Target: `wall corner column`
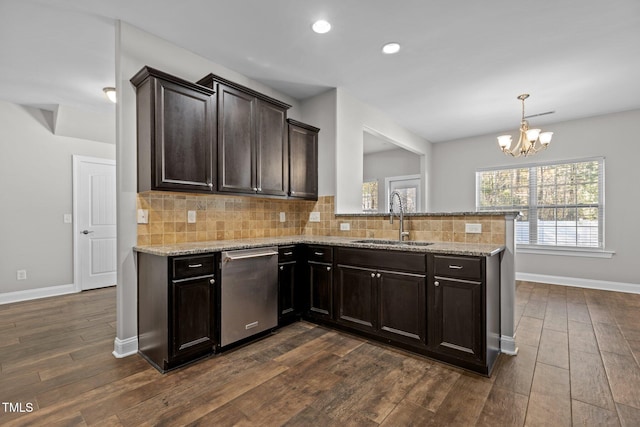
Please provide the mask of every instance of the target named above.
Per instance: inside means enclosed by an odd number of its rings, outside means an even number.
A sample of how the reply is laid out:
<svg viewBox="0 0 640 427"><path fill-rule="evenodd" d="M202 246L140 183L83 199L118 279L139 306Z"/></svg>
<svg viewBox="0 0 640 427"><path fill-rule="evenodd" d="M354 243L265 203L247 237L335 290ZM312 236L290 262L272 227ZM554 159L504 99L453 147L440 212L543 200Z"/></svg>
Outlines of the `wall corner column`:
<svg viewBox="0 0 640 427"><path fill-rule="evenodd" d="M500 339L501 352L510 355L516 355L518 351L515 340L515 286L516 282L515 275L515 256L516 252L515 235L515 221L518 215L514 214L507 214L505 217L505 249L501 256L501 341Z"/></svg>

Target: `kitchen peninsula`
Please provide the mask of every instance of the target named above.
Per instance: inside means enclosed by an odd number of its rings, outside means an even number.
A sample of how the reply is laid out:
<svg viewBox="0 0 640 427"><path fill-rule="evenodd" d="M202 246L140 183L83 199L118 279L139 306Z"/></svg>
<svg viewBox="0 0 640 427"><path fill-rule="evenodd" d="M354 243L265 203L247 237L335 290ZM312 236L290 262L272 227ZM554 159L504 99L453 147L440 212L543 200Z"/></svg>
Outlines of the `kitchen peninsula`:
<svg viewBox="0 0 640 427"><path fill-rule="evenodd" d="M310 209L320 211L321 223L305 223L298 233L287 235L284 227L272 231L268 228L260 229L274 236L243 238L232 229L237 238L151 245L142 243L134 249L139 253L140 297L168 293L160 311L171 312L171 295L177 298L176 288L183 282L172 277L179 265L199 265L210 256L211 264L197 297L190 300L201 308L190 307L190 314L201 312L201 317L211 322L197 334L176 347L173 359L166 348L160 355L146 354L145 337L158 335L139 330L139 351L162 371L209 354L226 350L219 342L220 268L224 261L219 254L227 251L271 247L278 247L278 305L279 327L300 318L353 333L418 353L486 375L490 373L501 347L501 293L508 282L500 278L504 266L512 262L509 246L504 240L515 213L455 213L411 215L404 219L411 240L401 243L391 239L398 232L386 226L389 217L370 215L336 215L321 208L323 204L331 205L332 197L321 197ZM269 225L286 202L261 202L241 197L238 212L241 218L262 217ZM484 236L472 237L477 242L427 241L423 237L462 236L452 230L464 229L463 223L483 223ZM203 203L202 196L174 195L173 207L186 205L193 196L205 210L198 216L213 217L227 206L234 208L234 203ZM141 195L141 206L166 206L150 200L157 198L171 198L169 194L147 193ZM140 303L140 327L144 328L144 317L147 310L158 312L146 303ZM347 233L337 230L336 218L341 222L348 221L355 226ZM180 331L176 322L166 328L168 333ZM155 274L152 288L148 288L150 274ZM152 217L166 218L167 214L156 212ZM294 206L291 215L295 218L300 206ZM163 322L171 323L169 313Z"/></svg>

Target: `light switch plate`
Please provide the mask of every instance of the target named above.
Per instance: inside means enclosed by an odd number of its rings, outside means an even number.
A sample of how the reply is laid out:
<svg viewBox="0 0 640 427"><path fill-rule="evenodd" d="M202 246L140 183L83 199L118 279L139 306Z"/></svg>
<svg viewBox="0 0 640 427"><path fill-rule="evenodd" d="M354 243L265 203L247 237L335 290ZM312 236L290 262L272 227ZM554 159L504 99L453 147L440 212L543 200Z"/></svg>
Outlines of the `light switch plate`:
<svg viewBox="0 0 640 427"><path fill-rule="evenodd" d="M340 230L343 231L349 231L350 229L350 223L340 223Z"/></svg>
<svg viewBox="0 0 640 427"><path fill-rule="evenodd" d="M137 223L140 224L148 224L148 210L146 209L138 209L137 212Z"/></svg>
<svg viewBox="0 0 640 427"><path fill-rule="evenodd" d="M286 221L286 213L284 212L280 212L279 215L280 222L282 223Z"/></svg>
<svg viewBox="0 0 640 427"><path fill-rule="evenodd" d="M188 213L187 218L187 222L190 223L196 223L196 211L192 210L189 210Z"/></svg>
<svg viewBox="0 0 640 427"><path fill-rule="evenodd" d="M69 224L72 223L72 214L64 214L63 217L63 221L65 224Z"/></svg>
<svg viewBox="0 0 640 427"><path fill-rule="evenodd" d="M27 274L26 270L17 270L17 272L16 276L17 280L26 280L27 278Z"/></svg>
<svg viewBox="0 0 640 427"><path fill-rule="evenodd" d="M309 222L320 222L320 212L311 212L309 216Z"/></svg>
<svg viewBox="0 0 640 427"><path fill-rule="evenodd" d="M465 232L468 233L478 234L482 232L482 226L481 224L467 223L465 225Z"/></svg>

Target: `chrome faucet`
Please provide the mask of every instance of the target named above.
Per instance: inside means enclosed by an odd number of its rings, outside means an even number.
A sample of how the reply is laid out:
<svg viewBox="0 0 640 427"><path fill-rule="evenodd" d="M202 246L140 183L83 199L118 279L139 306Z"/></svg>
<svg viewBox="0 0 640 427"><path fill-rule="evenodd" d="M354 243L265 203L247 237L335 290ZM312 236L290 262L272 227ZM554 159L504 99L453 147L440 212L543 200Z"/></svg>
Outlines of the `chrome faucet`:
<svg viewBox="0 0 640 427"><path fill-rule="evenodd" d="M400 193L396 190L391 193L390 198L389 213L390 211L390 224L393 224L393 215L394 217L393 205L394 197L397 197L398 201L400 222L399 227L399 240L400 242L404 241L404 238L410 234L404 231L404 210L402 200Z"/></svg>

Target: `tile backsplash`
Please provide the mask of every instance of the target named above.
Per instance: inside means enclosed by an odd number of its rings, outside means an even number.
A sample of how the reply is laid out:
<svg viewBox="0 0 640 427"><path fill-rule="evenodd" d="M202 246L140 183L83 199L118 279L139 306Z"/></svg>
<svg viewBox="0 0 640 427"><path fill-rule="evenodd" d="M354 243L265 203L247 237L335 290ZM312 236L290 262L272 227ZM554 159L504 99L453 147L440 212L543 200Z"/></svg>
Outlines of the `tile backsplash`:
<svg viewBox="0 0 640 427"><path fill-rule="evenodd" d="M335 216L334 196L322 196L316 201L267 199L252 197L217 195L201 195L152 191L138 194L137 208L149 210L149 224L138 224L138 245L158 245L189 242L298 235L342 236L346 237L394 239L398 237L399 220L394 217L394 224L389 224L389 216ZM409 232L409 239L430 241L505 244L505 215L430 215L405 217L405 230ZM465 233L465 223L482 224L482 232L478 234ZM309 222L310 212L320 212L320 222ZM187 220L188 211L196 211L196 222L190 224ZM340 231L340 223L349 223L349 231ZM280 222L280 212L285 213L285 222Z"/></svg>

